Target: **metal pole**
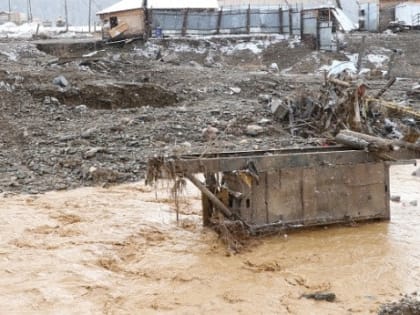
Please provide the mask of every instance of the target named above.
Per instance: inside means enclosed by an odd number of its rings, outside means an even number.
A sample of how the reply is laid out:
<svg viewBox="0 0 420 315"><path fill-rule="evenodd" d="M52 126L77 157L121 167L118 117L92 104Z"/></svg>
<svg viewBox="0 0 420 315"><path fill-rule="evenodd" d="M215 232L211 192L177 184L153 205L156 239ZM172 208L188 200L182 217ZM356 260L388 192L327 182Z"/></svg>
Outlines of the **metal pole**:
<svg viewBox="0 0 420 315"><path fill-rule="evenodd" d="M67 33L69 28L68 17L68 13L67 0L64 0L65 12L65 17L66 27L66 31Z"/></svg>
<svg viewBox="0 0 420 315"><path fill-rule="evenodd" d="M28 0L27 4L28 6L28 21L31 22L32 22L32 13L31 4L31 0Z"/></svg>
<svg viewBox="0 0 420 315"><path fill-rule="evenodd" d="M8 21L11 21L11 0L8 1L9 12L8 17Z"/></svg>
<svg viewBox="0 0 420 315"><path fill-rule="evenodd" d="M92 4L92 0L89 0L89 11L88 9L89 13L88 21L89 29L89 34L91 31L91 14Z"/></svg>

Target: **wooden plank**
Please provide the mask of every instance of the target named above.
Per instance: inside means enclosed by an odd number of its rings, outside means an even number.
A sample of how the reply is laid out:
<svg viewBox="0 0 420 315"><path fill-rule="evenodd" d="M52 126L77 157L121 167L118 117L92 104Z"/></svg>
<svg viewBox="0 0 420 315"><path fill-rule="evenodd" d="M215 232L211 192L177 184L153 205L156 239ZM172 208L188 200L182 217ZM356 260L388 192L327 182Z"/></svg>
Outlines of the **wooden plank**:
<svg viewBox="0 0 420 315"><path fill-rule="evenodd" d="M114 38L123 33L127 31L128 29L129 28L127 23L122 23L117 26L109 30L109 35L110 33L111 38Z"/></svg>

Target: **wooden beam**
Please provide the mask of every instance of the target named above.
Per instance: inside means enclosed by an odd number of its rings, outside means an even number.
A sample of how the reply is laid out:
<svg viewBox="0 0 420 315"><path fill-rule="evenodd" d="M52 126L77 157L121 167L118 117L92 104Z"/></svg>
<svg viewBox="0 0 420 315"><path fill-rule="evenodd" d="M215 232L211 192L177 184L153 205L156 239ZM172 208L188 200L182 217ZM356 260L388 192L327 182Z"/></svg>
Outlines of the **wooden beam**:
<svg viewBox="0 0 420 315"><path fill-rule="evenodd" d="M378 151L385 152L398 151L402 148L417 153L420 158L420 145L415 144L399 140L391 140L365 134L348 130L341 130L336 137L337 142L354 148L359 149L367 150L373 152Z"/></svg>
<svg viewBox="0 0 420 315"><path fill-rule="evenodd" d="M247 34L250 34L250 30L251 18L251 10L250 5L249 3L247 11L246 26L246 30Z"/></svg>
<svg viewBox="0 0 420 315"><path fill-rule="evenodd" d="M184 176L190 180L218 209L228 218L232 218L234 216L233 215L230 209L217 198L206 186L193 175L191 174L184 174Z"/></svg>
<svg viewBox="0 0 420 315"><path fill-rule="evenodd" d="M183 22L182 29L182 36L185 36L187 32L188 20L189 9L185 9L184 12Z"/></svg>
<svg viewBox="0 0 420 315"><path fill-rule="evenodd" d="M216 34L220 34L221 25L223 16L223 7L221 7L218 14L217 23L216 30Z"/></svg>

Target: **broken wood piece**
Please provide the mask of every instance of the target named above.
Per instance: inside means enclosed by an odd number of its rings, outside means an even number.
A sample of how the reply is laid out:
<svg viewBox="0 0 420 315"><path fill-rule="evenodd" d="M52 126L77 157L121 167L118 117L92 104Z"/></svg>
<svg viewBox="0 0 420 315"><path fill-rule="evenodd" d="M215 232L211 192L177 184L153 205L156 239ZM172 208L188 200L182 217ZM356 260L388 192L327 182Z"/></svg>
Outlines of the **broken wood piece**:
<svg viewBox="0 0 420 315"><path fill-rule="evenodd" d="M125 32L129 29L129 27L127 23L123 22L124 23L121 23L117 26L109 30L109 35L112 37L110 38L114 38Z"/></svg>
<svg viewBox="0 0 420 315"><path fill-rule="evenodd" d="M396 77L393 77L389 79L387 83L375 96L376 99L380 98L396 81Z"/></svg>
<svg viewBox="0 0 420 315"><path fill-rule="evenodd" d="M328 81L334 84L344 87L348 88L352 85L350 83L339 79L333 78L329 78Z"/></svg>
<svg viewBox="0 0 420 315"><path fill-rule="evenodd" d="M359 88L355 90L354 95L354 110L353 125L353 129L359 131L362 129L361 118L360 114L359 95Z"/></svg>
<svg viewBox="0 0 420 315"><path fill-rule="evenodd" d="M288 108L289 120L289 124L290 132L292 136L295 136L294 119L293 110L290 99L289 101L288 99Z"/></svg>
<svg viewBox="0 0 420 315"><path fill-rule="evenodd" d="M366 36L363 36L362 39L358 54L357 66L356 66L358 74L360 72L362 63L362 60L364 56L366 45Z"/></svg>
<svg viewBox="0 0 420 315"><path fill-rule="evenodd" d="M343 144L350 147L358 149L373 151L384 151L386 152L391 151L390 142L386 140L372 136L361 133L348 130L341 130L336 137L337 143Z"/></svg>
<svg viewBox="0 0 420 315"><path fill-rule="evenodd" d="M418 145L399 140L390 140L377 137L361 133L348 130L341 130L335 139L339 143L353 148L371 151L380 151L385 152L396 151L402 148L417 152L420 152L420 145Z"/></svg>
<svg viewBox="0 0 420 315"><path fill-rule="evenodd" d="M191 174L184 174L184 176L188 179L206 196L227 218L231 218L234 216L233 215L230 209L217 198L205 185L193 175Z"/></svg>

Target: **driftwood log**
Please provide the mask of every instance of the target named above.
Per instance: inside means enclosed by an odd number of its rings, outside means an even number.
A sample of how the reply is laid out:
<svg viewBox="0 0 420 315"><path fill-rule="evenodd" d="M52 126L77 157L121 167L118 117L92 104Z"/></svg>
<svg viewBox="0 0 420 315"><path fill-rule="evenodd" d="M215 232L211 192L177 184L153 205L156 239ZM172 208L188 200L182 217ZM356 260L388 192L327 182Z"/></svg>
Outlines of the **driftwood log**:
<svg viewBox="0 0 420 315"><path fill-rule="evenodd" d="M416 152L420 153L420 145L399 140L390 140L377 137L361 133L348 130L341 130L336 137L336 142L353 148L365 150L373 152L385 152L396 151L402 148Z"/></svg>
<svg viewBox="0 0 420 315"><path fill-rule="evenodd" d="M204 184L193 175L191 174L185 174L185 177L189 179L209 200L228 218L232 218L234 216L233 215L229 208L220 201Z"/></svg>

